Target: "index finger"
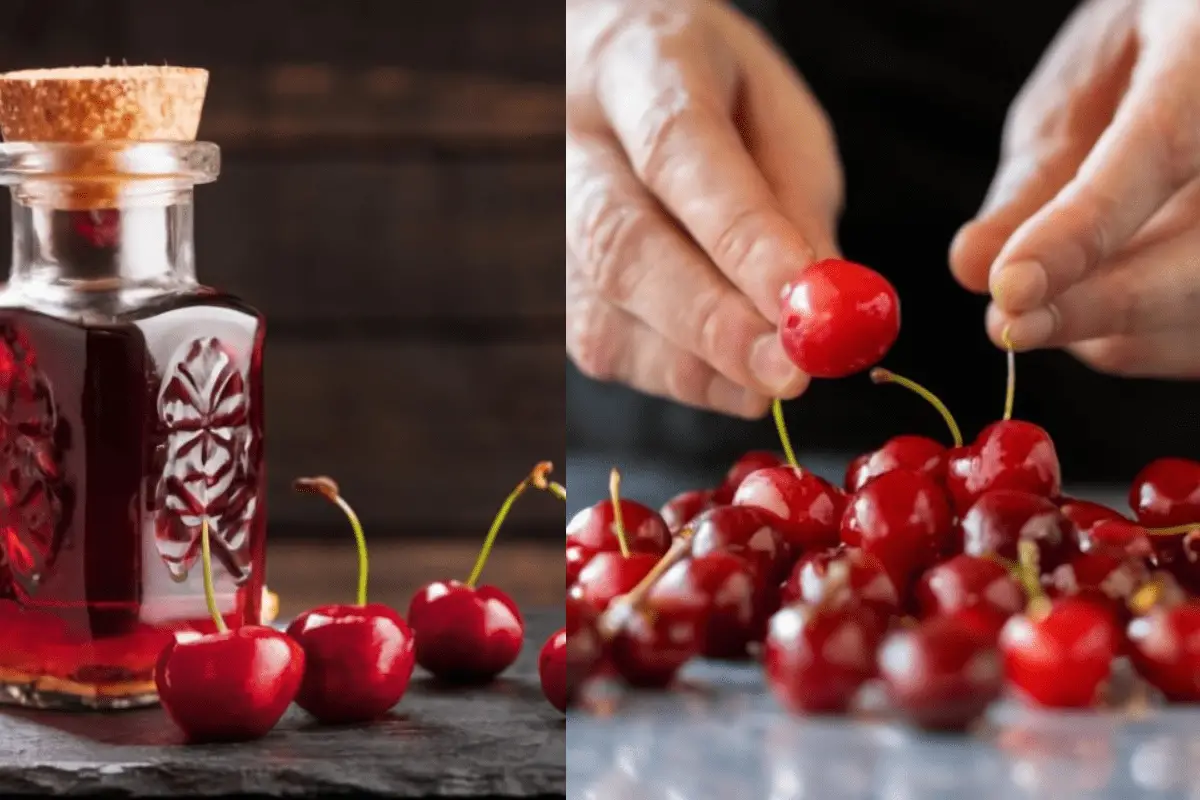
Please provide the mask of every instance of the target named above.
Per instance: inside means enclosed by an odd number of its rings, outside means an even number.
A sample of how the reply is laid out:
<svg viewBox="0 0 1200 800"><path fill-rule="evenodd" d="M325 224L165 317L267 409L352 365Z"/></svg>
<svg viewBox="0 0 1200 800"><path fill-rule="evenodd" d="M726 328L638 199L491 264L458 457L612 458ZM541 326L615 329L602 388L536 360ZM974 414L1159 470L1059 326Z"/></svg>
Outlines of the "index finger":
<svg viewBox="0 0 1200 800"><path fill-rule="evenodd" d="M638 42L614 42L600 65L597 96L636 174L733 284L749 297L761 314L773 323L778 323L781 290L801 269L816 260L813 247L786 217L741 139L723 95L721 78L704 62L685 53L656 53L657 67L648 70L644 54L622 55L620 47L638 47Z"/></svg>

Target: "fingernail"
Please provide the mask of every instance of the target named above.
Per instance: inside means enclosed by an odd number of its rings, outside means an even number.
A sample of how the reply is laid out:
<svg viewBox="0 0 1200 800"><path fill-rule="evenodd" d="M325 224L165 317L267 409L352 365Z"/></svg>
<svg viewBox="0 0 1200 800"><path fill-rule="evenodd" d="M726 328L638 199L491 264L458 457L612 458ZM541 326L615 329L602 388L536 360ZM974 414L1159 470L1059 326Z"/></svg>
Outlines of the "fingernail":
<svg viewBox="0 0 1200 800"><path fill-rule="evenodd" d="M1058 324L1057 316L1052 307L1043 307L1017 317L1010 323L1009 334L1015 349L1021 350L1042 346L1054 335Z"/></svg>
<svg viewBox="0 0 1200 800"><path fill-rule="evenodd" d="M755 379L774 397L791 397L803 389L805 377L786 355L775 333L760 336L752 347L750 355L750 369Z"/></svg>
<svg viewBox="0 0 1200 800"><path fill-rule="evenodd" d="M1044 267L1036 261L1021 261L1003 265L993 273L989 282L989 288L993 298L1002 309L1009 313L1021 313L1035 309L1045 302L1048 288L1048 279Z"/></svg>

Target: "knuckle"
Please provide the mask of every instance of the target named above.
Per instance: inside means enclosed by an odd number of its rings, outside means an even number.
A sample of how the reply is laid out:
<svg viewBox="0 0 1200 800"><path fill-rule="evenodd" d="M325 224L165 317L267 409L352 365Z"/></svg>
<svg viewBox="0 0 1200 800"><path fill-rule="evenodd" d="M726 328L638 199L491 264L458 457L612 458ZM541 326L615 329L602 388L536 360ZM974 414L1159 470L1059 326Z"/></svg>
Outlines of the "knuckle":
<svg viewBox="0 0 1200 800"><path fill-rule="evenodd" d="M634 271L627 268L636 261L641 244L653 224L650 212L637 203L623 202L609 192L601 196L582 222L580 255L581 267L585 280L602 296L622 303L632 295L634 288L631 284Z"/></svg>
<svg viewBox="0 0 1200 800"><path fill-rule="evenodd" d="M1123 376L1132 372L1135 367L1135 354L1125 338L1108 338L1090 343L1086 351L1079 356L1091 368L1104 374L1115 376Z"/></svg>
<svg viewBox="0 0 1200 800"><path fill-rule="evenodd" d="M697 112L687 89L681 86L672 86L661 91L648 103L633 127L635 145L629 149L634 173L648 186L659 187L665 185L678 170L681 157L686 151L686 142L691 138L688 133L689 129L694 129Z"/></svg>
<svg viewBox="0 0 1200 800"><path fill-rule="evenodd" d="M707 396L708 386L713 376L711 371L704 364L694 357L681 357L673 360L667 365L664 375L664 387L670 396L682 402L694 405L701 403Z"/></svg>
<svg viewBox="0 0 1200 800"><path fill-rule="evenodd" d="M747 317L731 306L721 294L713 293L694 305L692 329L697 331L697 344L699 352L724 373L735 379L742 379L745 375L753 333Z"/></svg>
<svg viewBox="0 0 1200 800"><path fill-rule="evenodd" d="M769 225L764 211L756 208L743 208L733 213L712 242L711 249L714 260L725 267L725 272L735 274L741 271L749 260L757 244L765 240Z"/></svg>
<svg viewBox="0 0 1200 800"><path fill-rule="evenodd" d="M566 342L568 354L582 374L590 378L601 381L610 381L619 377L619 362L620 358L618 337L614 335L611 309L599 298L592 296L577 296L568 319Z"/></svg>

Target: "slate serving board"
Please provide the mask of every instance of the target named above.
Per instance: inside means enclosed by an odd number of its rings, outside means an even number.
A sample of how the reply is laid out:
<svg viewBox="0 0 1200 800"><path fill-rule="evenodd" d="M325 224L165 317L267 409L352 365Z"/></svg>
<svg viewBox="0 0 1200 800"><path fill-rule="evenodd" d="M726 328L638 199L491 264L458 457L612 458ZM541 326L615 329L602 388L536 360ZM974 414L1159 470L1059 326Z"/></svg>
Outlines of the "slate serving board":
<svg viewBox="0 0 1200 800"><path fill-rule="evenodd" d="M465 691L441 689L419 669L408 692L391 717L372 726L320 728L294 706L268 738L248 744L187 746L160 709L105 714L55 713L0 707L0 796L48 794L74 796L102 794L141 797L191 795L325 796L334 795L413 798L456 797L545 798L565 796L565 720L541 695L536 658L545 639L564 623L562 608L532 611L527 614L527 638L520 660L493 686Z"/></svg>

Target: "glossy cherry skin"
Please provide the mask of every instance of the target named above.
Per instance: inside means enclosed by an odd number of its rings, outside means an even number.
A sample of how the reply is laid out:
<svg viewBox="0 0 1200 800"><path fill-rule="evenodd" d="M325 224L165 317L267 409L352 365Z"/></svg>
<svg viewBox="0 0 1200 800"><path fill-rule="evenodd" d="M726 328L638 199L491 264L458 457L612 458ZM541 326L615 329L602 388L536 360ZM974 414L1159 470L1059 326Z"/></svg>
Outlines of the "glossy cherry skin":
<svg viewBox="0 0 1200 800"><path fill-rule="evenodd" d="M1149 528L1170 527L1200 522L1200 462L1179 458L1163 458L1151 462L1138 473L1131 486L1129 501L1139 523ZM1172 573L1181 584L1193 592L1200 592L1200 537L1193 534L1181 534L1170 536L1154 535L1151 539L1157 564Z"/></svg>
<svg viewBox="0 0 1200 800"><path fill-rule="evenodd" d="M847 492L854 493L871 479L888 472L899 469L922 472L939 481L945 478L947 448L940 443L927 437L912 435L901 435L892 438L877 450L862 455L853 460L847 470L844 486Z"/></svg>
<svg viewBox="0 0 1200 800"><path fill-rule="evenodd" d="M748 645L763 639L772 596L755 571L741 558L726 552L714 551L702 556L684 559L666 571L650 591L651 602L661 604L691 601L701 605L703 620L700 632L699 653L707 657L721 659L740 659L746 657Z"/></svg>
<svg viewBox="0 0 1200 800"><path fill-rule="evenodd" d="M900 611L900 598L891 578L878 559L858 548L840 547L808 554L797 562L781 590L781 600L784 606L799 602L811 605L835 603L839 595L846 597L850 602L859 603L876 612L883 624Z"/></svg>
<svg viewBox="0 0 1200 800"><path fill-rule="evenodd" d="M721 485L716 491L714 497L715 502L720 505L727 505L731 503L737 490L748 475L761 469L783 466L787 463L778 454L768 451L749 451L732 464Z"/></svg>
<svg viewBox="0 0 1200 800"><path fill-rule="evenodd" d="M898 591L905 596L916 576L950 552L954 544L953 518L945 490L927 474L903 470L892 470L870 481L852 496L841 521L841 540L851 547L858 547L878 559L887 571Z"/></svg>
<svg viewBox="0 0 1200 800"><path fill-rule="evenodd" d="M1074 595L1086 597L1096 602L1107 604L1110 610L1122 625L1128 620L1128 600L1149 580L1150 571L1144 560L1117 553L1099 550L1094 550L1088 553L1075 555L1052 571L1046 584L1046 591L1052 595Z"/></svg>
<svg viewBox="0 0 1200 800"><path fill-rule="evenodd" d="M1136 523L1123 519L1112 520L1106 519L1095 523L1085 531L1076 531L1078 549L1084 554L1100 552L1121 556L1126 556L1151 560L1155 559L1156 551L1152 540L1160 537L1152 537L1146 529Z"/></svg>
<svg viewBox="0 0 1200 800"><path fill-rule="evenodd" d="M878 657L879 673L892 706L917 727L937 730L963 730L981 716L1002 691L1005 676L994 638L955 616L943 616L924 620L915 628L898 630L888 635L881 645Z"/></svg>
<svg viewBox="0 0 1200 800"><path fill-rule="evenodd" d="M1166 608L1156 608L1144 616L1133 619L1126 628L1133 663L1139 674L1162 693L1169 701L1177 703L1200 703L1200 604L1195 600Z"/></svg>
<svg viewBox="0 0 1200 800"><path fill-rule="evenodd" d="M414 667L414 637L404 620L391 608L376 603L363 606L330 605L303 612L287 627L287 633L305 652L304 678L295 700L298 705L319 721L326 724L344 724L370 721L383 716L401 700L408 686Z"/></svg>
<svg viewBox="0 0 1200 800"><path fill-rule="evenodd" d="M164 710L190 741L246 741L263 737L278 723L300 689L305 667L304 652L299 645L284 634L263 626L244 626L235 630L170 642L162 652L156 665L155 680Z"/></svg>
<svg viewBox="0 0 1200 800"><path fill-rule="evenodd" d="M734 496L733 505L760 508L778 518L777 526L796 556L805 551L835 546L839 543L838 523L846 502L843 492L809 471L787 466L757 470L744 479Z"/></svg>
<svg viewBox="0 0 1200 800"><path fill-rule="evenodd" d="M955 509L961 514L986 492L1001 489L1023 491L1052 499L1061 495L1061 470L1055 447L1048 433L1037 425L1019 420L992 423L982 431L971 446L951 449L948 454L946 481Z"/></svg>
<svg viewBox="0 0 1200 800"><path fill-rule="evenodd" d="M1054 600L1045 616L1016 615L1010 619L1001 632L1000 643L1007 682L1029 703L1052 708L1081 708L1093 705L1101 686L1109 677L1112 662L1118 650L1120 634L1107 610L1084 598L1068 597Z"/></svg>
<svg viewBox="0 0 1200 800"><path fill-rule="evenodd" d="M546 640L539 654L538 667L539 678L544 697L558 710L565 713L568 707L567 644L568 638L565 626L553 634Z"/></svg>
<svg viewBox="0 0 1200 800"><path fill-rule="evenodd" d="M516 604L507 594L493 586L483 586L473 589L455 580L429 583L412 598L406 619L414 637L416 663L443 682L467 685L478 685L490 682L515 662L522 648L524 637L524 621Z"/></svg>
<svg viewBox="0 0 1200 800"><path fill-rule="evenodd" d="M565 561L566 585L568 589L577 582L579 575L596 554L596 552L582 546L568 544L565 549Z"/></svg>
<svg viewBox="0 0 1200 800"><path fill-rule="evenodd" d="M742 557L761 578L764 584L777 585L787 576L793 561L788 543L777 527L778 521L773 515L760 509L747 506L725 506L706 512L694 521L691 554L697 558L713 552L725 552Z"/></svg>
<svg viewBox="0 0 1200 800"><path fill-rule="evenodd" d="M659 513L671 534L677 534L686 525L703 512L719 505L714 499L717 490L709 489L685 491L675 496L662 506Z"/></svg>
<svg viewBox="0 0 1200 800"><path fill-rule="evenodd" d="M596 671L604 658L604 646L598 631L598 616L594 608L578 598L568 595L564 602L566 621L565 629L566 635L565 655L566 673L566 700L569 706L573 702L580 688Z"/></svg>
<svg viewBox="0 0 1200 800"><path fill-rule="evenodd" d="M963 550L966 554L980 557L992 554L1011 560L1018 560L1018 542L1023 539L1032 540L1038 544L1040 570L1044 573L1049 572L1071 554L1071 550L1066 533L1067 524L1057 506L1047 498L1026 492L1013 490L992 490L983 495L965 512L960 524L962 532Z"/></svg>
<svg viewBox="0 0 1200 800"><path fill-rule="evenodd" d="M1024 590L1004 566L989 558L960 554L927 570L917 583L915 594L918 607L923 618L952 615L958 612L975 609L989 614L995 622L994 626L997 631L1009 617L1023 611L1026 601Z"/></svg>
<svg viewBox="0 0 1200 800"><path fill-rule="evenodd" d="M876 652L881 635L875 614L862 605L852 604L827 607L793 604L780 610L770 620L764 650L764 663L767 683L780 704L794 713L840 714L848 710L862 684L874 676Z"/></svg>
<svg viewBox="0 0 1200 800"><path fill-rule="evenodd" d="M661 558L647 553L632 553L627 558L618 553L600 553L593 558L580 574L578 580L569 593L591 606L596 613L602 613L616 597L626 594L636 587Z"/></svg>
<svg viewBox="0 0 1200 800"><path fill-rule="evenodd" d="M783 289L779 336L783 348L793 362L808 375L819 378L842 378L869 368L883 358L897 338L900 326L900 302L894 287L879 273L865 266L840 259L827 259L810 265Z"/></svg>
<svg viewBox="0 0 1200 800"><path fill-rule="evenodd" d="M612 500L605 500L580 511L567 523L566 534L568 546L580 546L594 554L604 552L620 552L620 544L617 537ZM634 553L647 553L662 556L671 545L671 535L666 523L658 513L642 504L631 500L621 499L622 520L629 550Z"/></svg>
<svg viewBox="0 0 1200 800"><path fill-rule="evenodd" d="M637 688L656 689L664 688L673 682L679 670L700 652L705 605L697 597L681 596L659 597L632 613L609 644L609 657L618 674L630 685Z"/></svg>

